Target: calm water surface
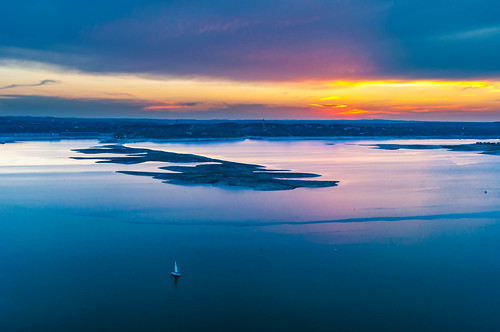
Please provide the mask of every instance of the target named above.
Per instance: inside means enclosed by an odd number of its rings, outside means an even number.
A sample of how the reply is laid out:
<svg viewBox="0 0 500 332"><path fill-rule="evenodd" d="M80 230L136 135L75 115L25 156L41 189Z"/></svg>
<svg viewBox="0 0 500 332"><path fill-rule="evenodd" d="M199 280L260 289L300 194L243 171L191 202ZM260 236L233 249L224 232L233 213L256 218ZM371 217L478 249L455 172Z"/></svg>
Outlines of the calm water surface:
<svg viewBox="0 0 500 332"><path fill-rule="evenodd" d="M175 186L149 178L114 173L118 170L155 170L164 163L133 165L98 164L88 160L74 160L72 149L98 145L96 141L28 142L0 145L0 331L435 331L500 331L500 240L500 157L442 150L381 150L365 146L373 141L246 141L179 143L137 143L129 145L264 165L271 168L322 174L322 179L341 181L338 187L266 192L205 186ZM183 275L176 284L169 275L175 258ZM441 144L438 140L412 141L389 141L383 143ZM462 140L445 144L464 144L470 141Z"/></svg>

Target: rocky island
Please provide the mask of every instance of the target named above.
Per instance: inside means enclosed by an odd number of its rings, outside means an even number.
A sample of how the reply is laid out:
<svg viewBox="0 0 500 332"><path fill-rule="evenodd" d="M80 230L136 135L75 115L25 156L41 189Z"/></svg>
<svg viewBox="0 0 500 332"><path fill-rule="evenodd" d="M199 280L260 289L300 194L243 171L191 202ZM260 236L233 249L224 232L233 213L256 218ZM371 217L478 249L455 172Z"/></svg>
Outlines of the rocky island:
<svg viewBox="0 0 500 332"><path fill-rule="evenodd" d="M413 144L381 144L369 145L381 149L388 150L411 149L415 150L434 149L446 149L450 151L469 151L484 154L496 155L500 155L500 142L478 142L470 144L446 145Z"/></svg>
<svg viewBox="0 0 500 332"><path fill-rule="evenodd" d="M112 154L117 156L72 157L76 159L93 159L100 163L129 164L137 164L150 161L174 163L196 163L192 166L164 166L159 168L167 172L118 171L119 173L142 176L148 176L162 180L167 183L182 185L209 185L217 187L237 187L263 191L289 190L297 188L316 188L337 186L338 181L303 180L307 178L319 177L321 175L310 173L298 173L285 170L272 170L260 165L248 164L215 159L197 155L176 153L142 148L134 148L121 145L106 145L98 147L73 150L88 155Z"/></svg>

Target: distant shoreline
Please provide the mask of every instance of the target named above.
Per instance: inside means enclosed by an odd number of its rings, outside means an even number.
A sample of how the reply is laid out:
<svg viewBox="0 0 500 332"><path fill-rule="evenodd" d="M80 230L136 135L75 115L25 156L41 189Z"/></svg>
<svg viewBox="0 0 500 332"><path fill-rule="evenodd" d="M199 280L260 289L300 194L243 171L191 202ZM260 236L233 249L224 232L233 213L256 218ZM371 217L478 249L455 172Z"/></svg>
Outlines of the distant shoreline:
<svg viewBox="0 0 500 332"><path fill-rule="evenodd" d="M393 139L500 139L500 122L420 122L355 120L351 121L313 121L309 120L283 121L279 120L251 121L247 120L231 121L189 121L130 119L99 119L32 117L0 117L0 143L16 141L98 140L102 142L185 142L230 140L239 141L247 139L262 140L368 140Z"/></svg>
<svg viewBox="0 0 500 332"><path fill-rule="evenodd" d="M350 136L338 137L251 137L253 136L232 138L231 137L223 138L183 138L161 139L148 138L136 139L115 139L112 137L97 136L93 137L71 137L67 136L61 137L26 137L4 136L0 136L0 144L27 142L35 142L40 141L49 142L72 141L98 141L101 143L118 143L122 144L137 143L176 143L231 142L239 142L247 140L264 141L352 141L404 140L491 140L500 139L500 137L488 137L472 136L468 137L460 136L438 136L430 137L426 136L404 137L379 136L367 137L354 137Z"/></svg>

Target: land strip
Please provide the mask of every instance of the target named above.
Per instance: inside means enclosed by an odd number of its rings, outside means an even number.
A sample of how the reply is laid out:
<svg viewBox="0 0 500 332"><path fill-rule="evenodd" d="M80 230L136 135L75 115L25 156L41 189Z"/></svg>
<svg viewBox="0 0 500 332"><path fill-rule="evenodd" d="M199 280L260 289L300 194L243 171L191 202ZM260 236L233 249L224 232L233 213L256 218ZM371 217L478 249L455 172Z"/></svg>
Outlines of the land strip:
<svg viewBox="0 0 500 332"><path fill-rule="evenodd" d="M185 154L148 149L127 147L122 145L107 145L98 147L73 150L80 153L95 156L89 157L73 157L73 159L90 159L95 160L99 163L130 164L138 164L150 161L172 163L194 163L194 166L164 166L159 168L167 172L118 171L120 173L141 176L149 176L167 183L182 185L209 185L217 187L237 187L262 191L291 190L297 188L316 188L337 186L338 181L302 180L306 178L318 177L321 175L310 173L300 173L283 170L272 170L260 165L248 164L228 161L191 154ZM108 156L98 156L103 153ZM109 156L110 153L117 156Z"/></svg>
<svg viewBox="0 0 500 332"><path fill-rule="evenodd" d="M500 138L500 122L479 123L475 122L428 122L369 120L345 121L293 120L240 120L236 121L224 120L197 121L193 120L118 119L92 119L70 118L34 117L0 117L0 141L50 139L97 139L110 142L161 140L199 140L214 139L275 138L298 139L323 138L467 138Z"/></svg>

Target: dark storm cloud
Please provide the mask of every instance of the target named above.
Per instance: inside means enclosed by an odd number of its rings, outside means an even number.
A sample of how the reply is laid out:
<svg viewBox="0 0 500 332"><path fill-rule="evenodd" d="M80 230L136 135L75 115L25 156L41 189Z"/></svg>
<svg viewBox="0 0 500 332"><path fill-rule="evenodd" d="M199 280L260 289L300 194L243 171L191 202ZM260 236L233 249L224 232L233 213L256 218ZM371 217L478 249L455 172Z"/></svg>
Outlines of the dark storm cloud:
<svg viewBox="0 0 500 332"><path fill-rule="evenodd" d="M201 110L194 110L184 109L180 111L165 109L161 111L150 111L146 109L141 113L143 117L153 118L176 119L202 119L206 120L211 119L234 120L240 119L253 120L273 119L288 120L307 117L309 119L327 119L328 117L316 110L312 110L306 107L292 107L275 105L259 104L223 104L215 107L211 107Z"/></svg>
<svg viewBox="0 0 500 332"><path fill-rule="evenodd" d="M6 2L0 12L0 31L7 31L0 40L0 57L7 59L22 59L42 61L92 72L127 72L160 75L206 76L239 79L269 80L353 78L392 76L410 77L433 76L441 78L465 76L494 76L500 74L500 27L499 4L495 1L429 1L342 0L332 1L323 0L300 1L296 0L212 1L91 1L32 0L29 7L21 2Z"/></svg>
<svg viewBox="0 0 500 332"><path fill-rule="evenodd" d="M108 99L98 99L66 98L30 95L0 95L0 116L17 115L42 116L55 116L96 117L133 117L137 115L145 105L144 103L126 100Z"/></svg>
<svg viewBox="0 0 500 332"><path fill-rule="evenodd" d="M218 107L208 106L204 109L192 110L189 107L200 105L200 103L194 102L177 103L178 106L187 106L180 110L176 108L164 108L157 110L148 109L152 104L146 101L122 99L106 99L64 98L33 95L1 95L0 100L0 116L16 115L39 116L102 117L158 118L172 119L292 119L299 117L308 110L300 107L285 107L273 105L257 104L222 104ZM322 118L320 114L314 113L310 115L314 118Z"/></svg>
<svg viewBox="0 0 500 332"><path fill-rule="evenodd" d="M43 80L38 83L30 84L13 84L2 87L0 87L0 90L5 89L9 89L21 87L31 87L42 86L48 84L55 83L58 81L48 79L47 80Z"/></svg>
<svg viewBox="0 0 500 332"><path fill-rule="evenodd" d="M309 118L324 118L324 116L316 112L303 107L286 107L277 105L257 104L225 104L218 107L213 107L201 112L198 112L198 114L183 112L183 117L198 118L201 116L205 119L215 118L220 119L296 119L305 116Z"/></svg>
<svg viewBox="0 0 500 332"><path fill-rule="evenodd" d="M241 79L284 79L301 77L358 76L371 72L374 63L383 61L372 41L378 41L382 32L374 19L386 6L366 0L344 1L288 1L283 0L275 1L201 1L144 2L140 8L133 2L113 2L118 9L114 12L110 2L106 2L102 7L95 2L73 2L51 1L46 9L43 2L35 1L31 8L20 8L21 4L9 3L6 10L0 12L0 31L6 31L16 24L21 27L0 41L1 45L0 54L4 59L21 59L42 61L93 72L128 72L153 74L221 77Z"/></svg>
<svg viewBox="0 0 500 332"><path fill-rule="evenodd" d="M490 0L466 1L462 0L454 1L439 0L433 1L413 1L396 1L391 9L391 14L386 22L388 31L392 37L398 42L402 61L386 69L387 73L436 78L445 77L451 78L466 77L498 77L500 73L500 63L498 59L500 55L500 2Z"/></svg>
<svg viewBox="0 0 500 332"><path fill-rule="evenodd" d="M0 116L19 115L35 116L90 117L140 117L143 108L146 104L142 102L116 99L100 99L68 98L32 95L0 95Z"/></svg>

